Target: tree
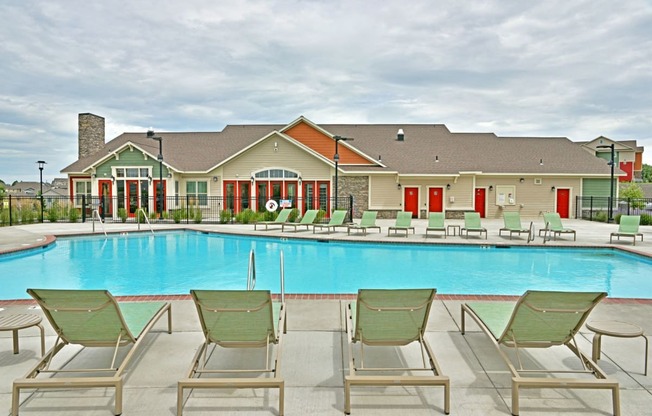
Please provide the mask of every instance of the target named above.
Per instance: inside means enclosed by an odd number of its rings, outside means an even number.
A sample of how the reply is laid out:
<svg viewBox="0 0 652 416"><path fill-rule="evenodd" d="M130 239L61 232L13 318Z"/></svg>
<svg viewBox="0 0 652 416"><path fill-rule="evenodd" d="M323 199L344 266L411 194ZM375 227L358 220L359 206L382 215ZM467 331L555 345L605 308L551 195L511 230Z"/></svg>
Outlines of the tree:
<svg viewBox="0 0 652 416"><path fill-rule="evenodd" d="M644 164L643 163L642 172L642 182L652 182L652 165Z"/></svg>

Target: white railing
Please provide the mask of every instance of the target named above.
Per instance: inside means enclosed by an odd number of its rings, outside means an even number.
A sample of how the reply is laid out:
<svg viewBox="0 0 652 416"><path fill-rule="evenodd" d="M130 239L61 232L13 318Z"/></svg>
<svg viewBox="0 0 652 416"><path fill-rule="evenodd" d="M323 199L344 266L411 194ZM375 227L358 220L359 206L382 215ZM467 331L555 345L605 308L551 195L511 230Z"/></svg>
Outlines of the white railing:
<svg viewBox="0 0 652 416"><path fill-rule="evenodd" d="M145 211L143 208L139 208L136 212L137 221L138 225L138 230L140 230L140 214L142 211L142 215L145 220L145 222L149 225L150 231L154 234L153 228Z"/></svg>
<svg viewBox="0 0 652 416"><path fill-rule="evenodd" d="M98 210L97 209L92 211L92 228L93 234L95 231L95 219L96 217L101 225L102 229L102 230L104 233L106 238L107 234L104 227L104 223L100 215Z"/></svg>
<svg viewBox="0 0 652 416"><path fill-rule="evenodd" d="M253 248L250 252L248 269L247 280L247 290L254 290L256 282L256 277L255 256ZM282 249L280 252L280 280L281 302L285 302L284 276L284 253Z"/></svg>

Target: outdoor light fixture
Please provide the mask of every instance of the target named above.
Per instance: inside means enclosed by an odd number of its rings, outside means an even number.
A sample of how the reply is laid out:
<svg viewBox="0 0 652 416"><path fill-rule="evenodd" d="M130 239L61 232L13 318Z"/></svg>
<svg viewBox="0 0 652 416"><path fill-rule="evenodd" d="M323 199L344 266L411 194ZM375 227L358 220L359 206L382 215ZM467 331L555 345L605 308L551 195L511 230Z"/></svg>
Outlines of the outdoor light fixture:
<svg viewBox="0 0 652 416"><path fill-rule="evenodd" d="M92 175L93 178L96 178L97 176L96 172L95 174L94 172Z"/></svg>
<svg viewBox="0 0 652 416"><path fill-rule="evenodd" d="M116 180L115 176L112 175L111 178L112 182L115 183L115 178Z"/></svg>
<svg viewBox="0 0 652 416"><path fill-rule="evenodd" d="M338 145L339 141L353 141L353 138L349 138L338 136L333 136L335 143L335 152L334 156L335 170L335 175L334 192L335 190L334 208L337 209L338 207L338 168L339 160Z"/></svg>
<svg viewBox="0 0 652 416"><path fill-rule="evenodd" d="M255 179L253 175L250 177L251 184L253 185L255 183Z"/></svg>
<svg viewBox="0 0 652 416"><path fill-rule="evenodd" d="M608 164L611 168L610 179L610 197L608 211L608 222L613 222L613 214L614 192L614 176L615 154L615 146L613 142L612 144L608 145L599 145L595 148L609 148L611 151L611 158Z"/></svg>
<svg viewBox="0 0 652 416"><path fill-rule="evenodd" d="M150 183L152 182L152 177L153 176L149 175L147 177Z"/></svg>
<svg viewBox="0 0 652 416"><path fill-rule="evenodd" d="M551 192L554 192L556 189L557 188L553 185L551 188Z"/></svg>
<svg viewBox="0 0 652 416"><path fill-rule="evenodd" d="M41 213L41 223L45 222L44 221L44 210L43 189L43 178L42 180L44 165L47 163L44 161L37 161L38 166L40 173L40 191Z"/></svg>
<svg viewBox="0 0 652 416"><path fill-rule="evenodd" d="M397 183L397 188L399 191L402 187L403 186L399 183Z"/></svg>
<svg viewBox="0 0 652 416"><path fill-rule="evenodd" d="M212 180L214 181L212 182L217 182L218 181L218 177L217 176L213 176Z"/></svg>
<svg viewBox="0 0 652 416"><path fill-rule="evenodd" d="M168 172L167 176L168 178L172 178L172 173Z"/></svg>
<svg viewBox="0 0 652 416"><path fill-rule="evenodd" d="M520 178L519 181L521 183L525 182L524 181L524 178Z"/></svg>
<svg viewBox="0 0 652 416"><path fill-rule="evenodd" d="M157 193L156 197L157 201L157 206L159 215L159 219L162 219L163 203L163 189L162 166L163 161L162 136L155 136L153 129L149 129L146 134L148 138L155 140L159 142L159 153L157 159L159 162L159 181L157 189ZM151 177L150 180L151 183Z"/></svg>
<svg viewBox="0 0 652 416"><path fill-rule="evenodd" d="M446 187L447 190L450 190L451 189L451 185L449 184L447 184Z"/></svg>
<svg viewBox="0 0 652 416"><path fill-rule="evenodd" d="M493 185L490 185L489 187L489 191L493 191Z"/></svg>
<svg viewBox="0 0 652 416"><path fill-rule="evenodd" d="M543 158L542 160L541 158L539 163L542 167L544 163L543 162Z"/></svg>
<svg viewBox="0 0 652 416"><path fill-rule="evenodd" d="M302 183L302 177L300 176L298 176L298 184L301 185Z"/></svg>
<svg viewBox="0 0 652 416"><path fill-rule="evenodd" d="M438 155L436 155L435 158L435 162L438 163L439 161Z"/></svg>

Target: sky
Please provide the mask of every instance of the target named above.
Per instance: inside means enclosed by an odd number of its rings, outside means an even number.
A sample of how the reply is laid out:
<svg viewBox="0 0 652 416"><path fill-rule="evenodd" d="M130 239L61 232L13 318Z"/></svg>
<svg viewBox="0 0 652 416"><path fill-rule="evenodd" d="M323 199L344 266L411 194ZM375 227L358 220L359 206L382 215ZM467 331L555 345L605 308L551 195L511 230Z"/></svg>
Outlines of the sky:
<svg viewBox="0 0 652 416"><path fill-rule="evenodd" d="M504 0L466 1L246 0L124 1L1 0L0 13L0 180L39 181L38 160L45 160L44 181L63 176L59 171L77 159L77 114L91 113L105 117L107 141L124 132L167 131L220 131L228 124L287 124L302 115L316 123L410 123L445 124L452 132L492 132L500 136L562 136L574 141L587 141L603 135L613 140L637 140L639 146L645 146L644 163L652 164L652 1L549 0L538 2Z"/></svg>

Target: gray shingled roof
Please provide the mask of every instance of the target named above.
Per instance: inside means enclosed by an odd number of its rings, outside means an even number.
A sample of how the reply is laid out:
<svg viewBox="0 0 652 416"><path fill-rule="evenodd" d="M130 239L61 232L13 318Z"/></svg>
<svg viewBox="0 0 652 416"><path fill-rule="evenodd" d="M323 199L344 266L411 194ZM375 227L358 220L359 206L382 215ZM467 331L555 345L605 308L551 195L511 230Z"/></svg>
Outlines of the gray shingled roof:
<svg viewBox="0 0 652 416"><path fill-rule="evenodd" d="M320 124L319 126L334 135L354 138L356 140L347 143L375 160L380 156L386 168L339 164L343 171L383 171L398 172L402 175L445 175L468 171L502 174L558 174L599 175L609 174L610 170L603 160L593 156L578 145L563 137L498 137L492 133L451 133L444 125L404 124L351 125L335 124ZM275 130L281 130L286 125L229 125L221 132L203 132L185 133L159 132L163 139L163 154L165 163L182 172L205 172ZM112 140L96 155L79 160L61 171L67 173L82 172L103 156L129 142L156 156L158 152L158 142L147 138L144 133L125 133ZM405 141L397 141L397 132L400 127L405 133ZM440 160L436 164L435 156Z"/></svg>

